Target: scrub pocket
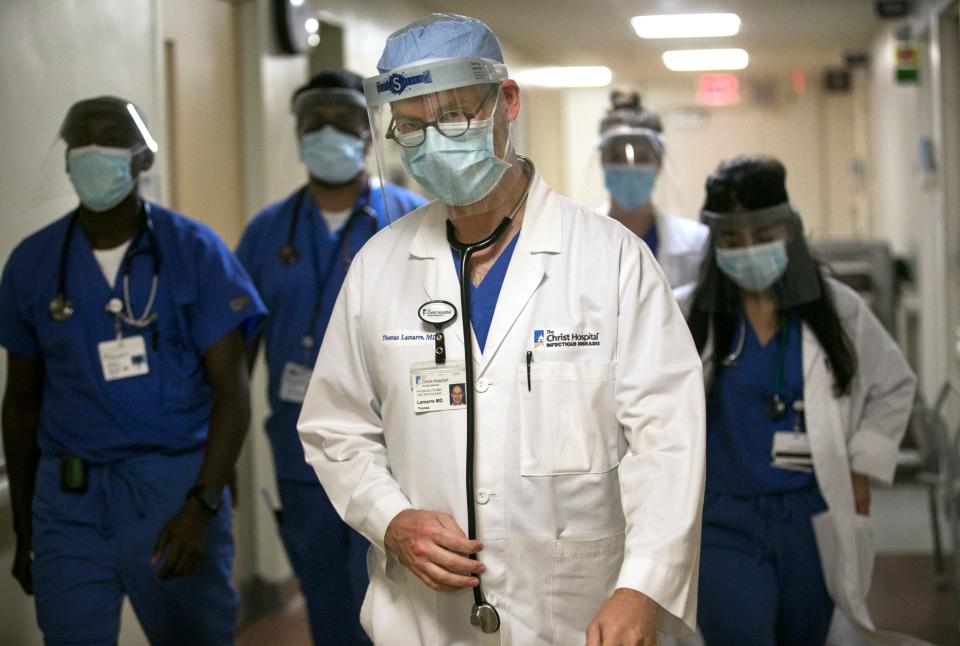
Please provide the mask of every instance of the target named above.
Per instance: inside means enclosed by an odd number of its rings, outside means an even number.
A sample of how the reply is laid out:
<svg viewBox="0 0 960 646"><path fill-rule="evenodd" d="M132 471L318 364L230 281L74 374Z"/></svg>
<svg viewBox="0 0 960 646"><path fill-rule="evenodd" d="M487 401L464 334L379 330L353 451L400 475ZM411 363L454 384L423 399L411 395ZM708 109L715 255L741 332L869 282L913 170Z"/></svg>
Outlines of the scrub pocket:
<svg viewBox="0 0 960 646"><path fill-rule="evenodd" d="M553 634L552 644L569 643L570 636L575 635L581 639L577 642L582 644L582 637L601 606L614 591L624 552L624 533L593 540L573 541L558 540L554 545L551 597Z"/></svg>
<svg viewBox="0 0 960 646"><path fill-rule="evenodd" d="M162 383L163 403L167 410L178 412L192 409L197 406L202 406L210 397L209 387L206 382L203 371L202 358L195 348L186 345L175 339L160 337L159 360L163 367Z"/></svg>
<svg viewBox="0 0 960 646"><path fill-rule="evenodd" d="M614 390L616 362L588 363L545 361L530 365L530 386L528 390L526 364L518 368L521 407L521 476L542 476L604 473L618 466L618 426L615 413Z"/></svg>

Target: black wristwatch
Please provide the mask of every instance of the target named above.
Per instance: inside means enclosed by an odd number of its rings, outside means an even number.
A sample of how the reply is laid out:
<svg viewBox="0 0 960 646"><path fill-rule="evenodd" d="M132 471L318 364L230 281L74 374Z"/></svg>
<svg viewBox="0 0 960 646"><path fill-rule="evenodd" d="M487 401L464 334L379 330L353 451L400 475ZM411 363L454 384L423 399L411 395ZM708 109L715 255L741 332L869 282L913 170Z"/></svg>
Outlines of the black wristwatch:
<svg viewBox="0 0 960 646"><path fill-rule="evenodd" d="M192 497L197 499L205 509L215 515L223 503L223 487L198 484L192 487L187 494L188 499Z"/></svg>

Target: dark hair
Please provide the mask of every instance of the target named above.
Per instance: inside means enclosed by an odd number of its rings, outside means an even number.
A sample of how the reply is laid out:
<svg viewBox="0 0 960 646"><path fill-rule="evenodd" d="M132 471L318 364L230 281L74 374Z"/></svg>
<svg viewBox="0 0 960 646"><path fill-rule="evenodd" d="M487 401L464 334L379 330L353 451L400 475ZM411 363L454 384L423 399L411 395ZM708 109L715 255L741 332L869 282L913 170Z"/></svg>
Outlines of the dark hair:
<svg viewBox="0 0 960 646"><path fill-rule="evenodd" d="M658 114L643 107L641 97L638 92L628 92L615 90L610 93L611 106L600 125L600 133L602 134L609 129L618 126L625 126L635 128L646 128L659 133L663 131L661 120Z"/></svg>
<svg viewBox="0 0 960 646"><path fill-rule="evenodd" d="M750 156L742 155L720 164L717 169L706 181L706 199L703 209L719 213L729 213L741 208L749 210L761 209L788 201L786 186L786 169L780 161L770 156ZM712 312L700 306L706 299L708 289L719 289L724 297L739 299L739 288L717 268L713 252L716 242L711 232L707 253L701 266L699 281L693 297L688 323L698 351L703 352L711 325L714 333L713 374L717 375L723 367L722 360L733 340L738 314L729 309L717 308ZM818 299L789 308L791 312L809 325L826 354L833 372L835 395L847 394L857 369L856 349L843 328L821 265L816 264L820 295Z"/></svg>
<svg viewBox="0 0 960 646"><path fill-rule="evenodd" d="M292 101L296 102L296 99L300 94L309 90L324 88L336 88L351 89L363 93L363 86L362 77L352 72L342 69L323 70L316 74L305 84L296 89L292 96Z"/></svg>

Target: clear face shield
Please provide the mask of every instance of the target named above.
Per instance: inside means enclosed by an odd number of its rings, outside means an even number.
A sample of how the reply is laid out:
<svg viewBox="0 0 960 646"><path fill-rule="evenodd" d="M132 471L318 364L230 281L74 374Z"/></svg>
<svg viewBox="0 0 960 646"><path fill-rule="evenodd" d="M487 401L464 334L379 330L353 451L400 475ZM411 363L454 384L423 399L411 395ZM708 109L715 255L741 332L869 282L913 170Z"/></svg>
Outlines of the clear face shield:
<svg viewBox="0 0 960 646"><path fill-rule="evenodd" d="M505 66L485 59L469 58L423 63L369 79L365 83L372 140L382 178L399 166L415 181L423 192L446 205L449 219L455 219L496 212L507 215L513 205L517 184L528 180L519 170L523 162L513 152L501 81L507 78ZM391 223L403 214L387 211Z"/></svg>
<svg viewBox="0 0 960 646"><path fill-rule="evenodd" d="M761 292L773 288L780 308L788 308L815 300L820 296L819 270L806 243L801 219L789 203L785 202L765 208L725 213L718 213L705 210L701 212L701 220L710 227L710 257L722 273L741 289L753 292ZM731 302L730 293L714 300L714 308ZM727 291L721 285L714 292Z"/></svg>
<svg viewBox="0 0 960 646"><path fill-rule="evenodd" d="M679 196L679 182L667 156L662 134L651 129L622 126L604 131L597 148L597 156L604 184L612 209L625 213L630 213L652 202L667 204L669 209L674 210Z"/></svg>
<svg viewBox="0 0 960 646"><path fill-rule="evenodd" d="M114 207L136 189L142 175L152 167L159 147L148 129L141 113L133 103L114 97L99 97L78 102L71 107L66 116L56 139L47 153L33 197L33 208L50 208L54 203L64 210L75 207L78 200L90 211L101 212Z"/></svg>
<svg viewBox="0 0 960 646"><path fill-rule="evenodd" d="M792 236L790 231L799 225L799 218L787 202L763 209L733 213L717 213L706 210L701 212L701 220L709 226L716 247L720 249L737 249L779 241L788 242Z"/></svg>
<svg viewBox="0 0 960 646"><path fill-rule="evenodd" d="M370 141L365 99L360 92L345 88L317 88L301 92L293 100L291 110L296 117L297 133L300 158L312 178L328 185L340 185L351 181L366 168L366 155Z"/></svg>

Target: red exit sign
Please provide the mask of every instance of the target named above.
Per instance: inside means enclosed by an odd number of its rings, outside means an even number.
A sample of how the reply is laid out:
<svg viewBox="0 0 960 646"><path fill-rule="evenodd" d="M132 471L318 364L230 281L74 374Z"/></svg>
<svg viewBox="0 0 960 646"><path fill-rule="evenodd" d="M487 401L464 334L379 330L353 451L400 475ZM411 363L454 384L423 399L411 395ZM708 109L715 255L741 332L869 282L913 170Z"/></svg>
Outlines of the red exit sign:
<svg viewBox="0 0 960 646"><path fill-rule="evenodd" d="M732 106L740 103L739 82L736 75L729 73L700 74L698 82L698 102L702 105L718 107L719 106Z"/></svg>

